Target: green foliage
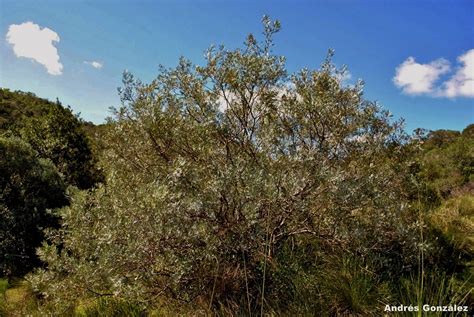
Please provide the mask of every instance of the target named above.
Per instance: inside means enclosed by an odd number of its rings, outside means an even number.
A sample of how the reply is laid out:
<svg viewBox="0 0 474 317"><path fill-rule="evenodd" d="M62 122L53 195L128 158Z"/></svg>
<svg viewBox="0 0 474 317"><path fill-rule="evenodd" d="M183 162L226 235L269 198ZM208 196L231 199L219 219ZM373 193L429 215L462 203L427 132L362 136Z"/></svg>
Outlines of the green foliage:
<svg viewBox="0 0 474 317"><path fill-rule="evenodd" d="M55 104L47 114L41 117L25 119L23 128L19 132L23 140L29 143L39 154L42 157L50 159L65 177L65 181L82 189L90 188L100 181L100 175L95 165L89 143L84 133L81 129L80 121L72 114L71 109L62 107L60 104Z"/></svg>
<svg viewBox="0 0 474 317"><path fill-rule="evenodd" d="M42 229L49 227L57 223L53 215L49 214L49 209L67 205L66 188L59 174L52 163L42 159L38 159L37 154L31 147L20 139L0 137L0 275L4 276L19 275L26 273L32 266L38 263L35 253L35 248L40 245L43 238Z"/></svg>
<svg viewBox="0 0 474 317"><path fill-rule="evenodd" d="M463 137L470 138L474 138L474 124L470 124L464 129L463 129L462 133Z"/></svg>
<svg viewBox="0 0 474 317"><path fill-rule="evenodd" d="M449 145L454 141L458 139L461 135L462 134L458 131L448 130L437 130L433 131L430 131L428 134L425 147L429 148L438 147L445 147Z"/></svg>
<svg viewBox="0 0 474 317"><path fill-rule="evenodd" d="M31 145L40 157L51 160L59 171L64 177L66 183L84 189L90 188L102 180L102 175L96 166L95 159L92 154L90 142L84 131L85 124L74 115L69 107L63 107L59 102L53 103L47 100L39 98L30 93L12 92L6 89L0 89L0 130L5 134L18 136Z"/></svg>
<svg viewBox="0 0 474 317"><path fill-rule="evenodd" d="M51 215L49 209L61 207L68 203L65 197L65 189L68 184L84 189L91 188L103 179L92 154L89 140L83 131L83 122L73 114L71 109L63 107L59 102L54 103L37 97L33 93L14 92L1 88L0 93L0 173L0 265L1 275L16 275L20 276L39 263L34 250L39 246L44 237L43 229L58 226L57 218Z"/></svg>
<svg viewBox="0 0 474 317"><path fill-rule="evenodd" d="M24 118L33 117L39 117L47 113L53 104L48 100L39 98L32 93L27 93L19 91L13 92L4 88L0 88L0 130L6 131L16 126L20 125Z"/></svg>
<svg viewBox="0 0 474 317"><path fill-rule="evenodd" d="M423 150L421 158L421 168L420 175L430 188L443 198L447 198L455 190L460 189L464 186L470 186L474 180L474 139L473 134L468 132L473 128L467 127L462 134L458 132L441 130L431 132L428 136L423 146Z"/></svg>
<svg viewBox="0 0 474 317"><path fill-rule="evenodd" d="M86 299L106 295L150 306L157 297L189 302L227 311L263 312L280 297L283 284L290 280L284 271L285 266L296 268L293 274L311 276L314 267L300 256L294 259L282 256L290 244L296 254L304 254L307 239L313 241L318 257L326 259L349 250L360 259L377 258L366 273L359 271L360 264L338 266L333 276L340 284L331 288L339 296L334 306L346 312L362 313L373 311L375 303L369 304L377 296L371 285L383 285L375 274L388 268L401 275L417 255L418 239L406 198L404 183L408 177L410 148L400 122L393 122L389 113L363 97L362 83L347 88L341 81L344 70L336 69L331 60L331 51L319 70L305 70L290 76L286 75L285 58L272 54L272 36L279 30L280 24L265 17L263 41L249 34L244 48L230 51L222 47L209 49L205 66L195 66L183 58L175 69L161 69L156 79L146 85L125 72L121 91L122 107L117 109L104 134L102 161L106 175L106 184L88 192L75 192L71 206L61 210L62 228L48 233L49 244L44 244L40 252L41 259L47 263L47 268L28 277L36 289L57 308L74 305L77 298Z"/></svg>

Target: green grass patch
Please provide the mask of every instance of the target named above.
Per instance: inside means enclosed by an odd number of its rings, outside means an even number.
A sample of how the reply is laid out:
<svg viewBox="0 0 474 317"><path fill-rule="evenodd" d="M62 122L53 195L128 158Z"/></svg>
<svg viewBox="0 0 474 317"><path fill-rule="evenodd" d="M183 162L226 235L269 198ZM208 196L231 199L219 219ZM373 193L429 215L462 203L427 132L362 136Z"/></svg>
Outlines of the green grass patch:
<svg viewBox="0 0 474 317"><path fill-rule="evenodd" d="M7 279L0 279L0 296L3 296L4 295L6 291L9 286L9 283Z"/></svg>

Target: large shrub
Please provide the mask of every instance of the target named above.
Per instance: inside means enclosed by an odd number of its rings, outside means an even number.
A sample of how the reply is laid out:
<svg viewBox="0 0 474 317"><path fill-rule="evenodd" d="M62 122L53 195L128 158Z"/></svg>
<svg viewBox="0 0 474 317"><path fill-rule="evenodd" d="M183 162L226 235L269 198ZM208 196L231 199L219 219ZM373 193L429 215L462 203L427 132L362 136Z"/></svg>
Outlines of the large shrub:
<svg viewBox="0 0 474 317"><path fill-rule="evenodd" d="M261 309L283 292L282 282L291 289L292 275L322 265L330 267L322 257L337 253L346 253L361 260L356 263L373 263L376 272L390 268L397 274L410 269L415 257L416 233L408 224L417 225L410 218L403 190L406 179L406 137L402 132L400 122L396 122L375 103L363 98L362 83L347 87L342 80L344 71L334 68L330 54L319 70L303 70L291 76L287 75L284 58L272 53L272 37L279 29L279 23L264 18L264 39L260 42L250 34L243 49L212 48L206 53L207 65L197 66L182 58L175 69L161 69L156 79L146 85L125 72L121 95L123 106L116 110L105 137L103 159L107 184L89 193L77 192L71 206L61 211L63 227L49 236L52 244L42 247L41 257L49 266L30 278L36 288L57 305L73 305L75 298L110 296L129 299L150 306L163 297L253 311Z"/></svg>

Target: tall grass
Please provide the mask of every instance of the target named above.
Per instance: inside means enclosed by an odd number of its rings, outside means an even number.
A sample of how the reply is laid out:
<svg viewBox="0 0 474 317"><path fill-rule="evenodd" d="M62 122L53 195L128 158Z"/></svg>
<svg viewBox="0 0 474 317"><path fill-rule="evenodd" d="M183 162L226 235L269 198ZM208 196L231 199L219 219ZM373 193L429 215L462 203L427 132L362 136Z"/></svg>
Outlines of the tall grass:
<svg viewBox="0 0 474 317"><path fill-rule="evenodd" d="M89 303L85 305L81 305L77 307L75 311L74 316L81 317L101 317L105 316L110 317L119 317L123 316L132 317L144 317L148 315L139 305L122 300L113 298L104 297L100 297L100 298Z"/></svg>
<svg viewBox="0 0 474 317"><path fill-rule="evenodd" d="M449 213L446 208L442 207L433 215L427 216L420 201L418 201L419 242L418 267L417 273L402 279L399 282L398 292L399 302L405 305L412 305L416 303L418 307L418 311L411 314L414 316L426 316L427 312L423 312L423 305L443 306L456 305L460 306L467 305L472 301L473 285L472 269L467 275L462 277L462 282L458 280L454 274L449 275L445 273L432 268L428 272L425 266L425 237L424 233L425 225L431 224L437 226L440 221L439 215L441 210L445 222L452 222L454 217L448 217ZM458 316L463 314L457 313L448 314L445 312L429 312L429 316L441 316L454 315ZM472 201L469 201L470 204L468 209L472 212ZM455 211L461 208L450 208ZM400 315L407 316L406 312ZM464 238L470 235L466 234ZM452 199L456 201L459 199Z"/></svg>
<svg viewBox="0 0 474 317"><path fill-rule="evenodd" d="M414 276L401 281L399 291L400 302L405 305L409 305L416 302L418 307L418 312L412 314L419 316L426 316L426 312L423 312L422 306L426 304L437 306L441 306L458 305L458 306L469 305L469 297L472 296L473 288L469 286L472 282L472 276L461 283L453 276L449 276L442 272L431 272L425 275L423 286L421 283L419 277ZM430 312L428 316L447 316L447 313L439 312ZM457 314L453 313L452 315L463 316L463 314ZM402 316L406 316L405 312Z"/></svg>

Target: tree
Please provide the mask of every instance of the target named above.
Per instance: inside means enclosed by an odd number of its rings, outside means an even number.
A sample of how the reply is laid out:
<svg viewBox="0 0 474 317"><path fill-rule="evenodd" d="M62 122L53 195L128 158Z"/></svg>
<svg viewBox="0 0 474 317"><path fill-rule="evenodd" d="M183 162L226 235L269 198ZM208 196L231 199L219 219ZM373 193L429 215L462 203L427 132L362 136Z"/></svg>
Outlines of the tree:
<svg viewBox="0 0 474 317"><path fill-rule="evenodd" d="M53 104L45 99L41 99L32 93L28 92L15 91L13 92L5 88L0 88L0 130L8 130L17 125L21 125L22 119L29 117L36 117L41 116L47 113L49 107Z"/></svg>
<svg viewBox="0 0 474 317"><path fill-rule="evenodd" d="M66 187L59 174L51 162L37 158L37 153L33 151L29 145L17 138L8 138L0 137L0 275L5 276L19 276L26 273L33 267L39 263L35 253L35 248L39 246L44 236L42 230L55 225L57 221L53 215L48 212L49 209L61 207L67 204Z"/></svg>
<svg viewBox="0 0 474 317"><path fill-rule="evenodd" d="M474 124L469 124L464 130L463 128L462 135L465 137L473 138L474 136Z"/></svg>
<svg viewBox="0 0 474 317"><path fill-rule="evenodd" d="M41 258L48 263L48 269L30 277L36 288L57 303L74 303L73 299L107 294L137 301L149 306L158 295L188 301L200 298L214 305L242 305L252 310L262 310L265 302L278 297L281 289L277 275L297 251L310 256L297 266L330 266L329 255L342 254L366 261L375 257L378 261L372 269L382 271L388 267L398 274L414 262L416 239L410 229L410 216L403 185L407 176L406 148L407 137L402 131L402 122L393 122L389 113L363 97L363 85L345 86L342 81L344 69L337 69L331 61L332 51L319 70L304 70L291 76L287 75L284 58L273 54L273 35L280 30L280 22L264 18L264 37L261 42L249 34L244 48L230 51L222 47L208 49L206 66L195 66L183 57L175 69L162 68L156 79L147 85L125 72L120 93L123 106L117 109L105 137L104 162L107 183L91 193L77 193L71 206L61 211L63 227L49 236L53 244L42 247ZM283 282L291 289L292 275L286 275ZM315 252L302 252L310 240ZM290 255L284 258L287 249Z"/></svg>
<svg viewBox="0 0 474 317"><path fill-rule="evenodd" d="M76 186L82 189L90 188L102 180L102 175L96 165L96 159L91 152L91 143L84 131L86 124L80 120L78 116L74 115L71 108L62 106L59 100L55 103L36 97L33 93L11 92L6 89L0 89L0 132L6 135L14 135L20 137L32 146L35 151L43 158L51 160L63 176L67 184Z"/></svg>
<svg viewBox="0 0 474 317"><path fill-rule="evenodd" d="M19 131L21 137L33 147L38 152L41 157L50 159L64 176L67 183L78 187L81 189L87 189L92 187L96 184L101 181L101 175L95 164L95 160L92 154L90 144L86 136L81 127L81 123L76 116L73 116L71 108L64 108L58 101L44 116L25 119L24 125Z"/></svg>
<svg viewBox="0 0 474 317"><path fill-rule="evenodd" d="M420 175L427 184L434 191L444 198L448 198L455 191L465 186L469 187L473 180L474 162L474 138L470 132L472 124L464 129L462 134L456 131L436 130L429 133L420 154L420 165L421 163Z"/></svg>

